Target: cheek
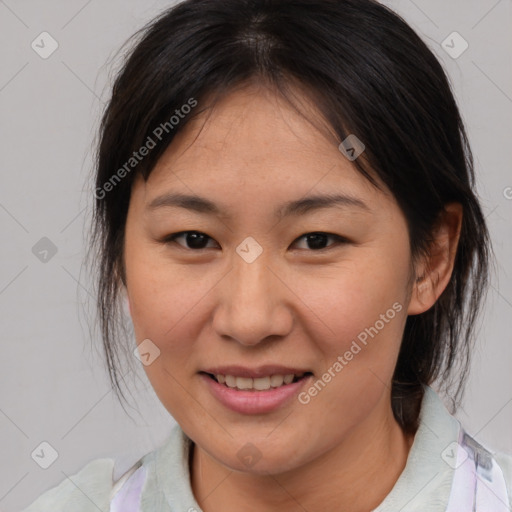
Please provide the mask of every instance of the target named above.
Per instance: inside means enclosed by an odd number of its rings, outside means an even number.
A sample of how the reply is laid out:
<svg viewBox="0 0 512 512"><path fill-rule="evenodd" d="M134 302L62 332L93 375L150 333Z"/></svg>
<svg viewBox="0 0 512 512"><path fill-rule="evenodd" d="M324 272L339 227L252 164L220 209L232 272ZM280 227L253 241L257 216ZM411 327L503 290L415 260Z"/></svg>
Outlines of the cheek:
<svg viewBox="0 0 512 512"><path fill-rule="evenodd" d="M155 343L163 348L164 341L168 341L176 336L176 331L180 329L184 323L190 325L189 315L193 314L194 304L198 302L196 290L193 285L182 287L175 279L168 285L163 281L151 281L151 275L146 279L133 279L130 285L131 307L131 315L137 340L148 338L152 339Z"/></svg>
<svg viewBox="0 0 512 512"><path fill-rule="evenodd" d="M173 416L181 417L186 412L188 395L183 393L183 384L194 369L192 354L196 347L191 341L197 337L198 333L197 329L200 322L198 318L201 292L204 296L205 285L190 279L182 278L176 268L151 260L151 254L140 252L129 255L126 265L128 289L131 303L131 316L137 345L147 338L158 347L159 355L149 364L143 368L156 394Z"/></svg>
<svg viewBox="0 0 512 512"><path fill-rule="evenodd" d="M319 327L315 337L324 354L328 354L331 360L347 352L347 357L369 364L372 359L378 358L388 365L394 362L400 343L407 309L408 254L406 250L398 251L380 247L361 251L359 257L345 264L343 268L333 269L330 275L323 275L321 279L314 278L295 280L301 284L297 293L310 308L309 318Z"/></svg>
<svg viewBox="0 0 512 512"><path fill-rule="evenodd" d="M154 269L150 266L141 264L143 260L132 254L127 260L126 266L127 282L127 287L130 303L130 314L134 330L135 340L137 344L148 338L162 351L161 334L170 328L173 323L172 314L173 309L165 306L169 303L170 297L166 297L163 292L164 288L158 286L155 278ZM151 366L155 366L154 362Z"/></svg>
<svg viewBox="0 0 512 512"><path fill-rule="evenodd" d="M138 343L147 338L157 345L161 353L158 363L172 368L179 373L186 370L186 364L196 346L193 341L199 338L201 329L208 320L209 292L220 278L199 268L186 270L178 265L173 264L161 256L156 256L149 250L145 251L141 250L128 255L126 262L128 288L131 304L131 316L136 339Z"/></svg>
<svg viewBox="0 0 512 512"><path fill-rule="evenodd" d="M180 271L175 268L153 249L147 248L142 244L135 248L133 244L127 244L125 256L126 263L127 287L130 299L132 319L136 328L141 330L141 335L148 336L149 332L159 332L157 328L165 328L170 329L183 313L183 309L190 303L194 295L194 283L193 279L188 282L183 282Z"/></svg>

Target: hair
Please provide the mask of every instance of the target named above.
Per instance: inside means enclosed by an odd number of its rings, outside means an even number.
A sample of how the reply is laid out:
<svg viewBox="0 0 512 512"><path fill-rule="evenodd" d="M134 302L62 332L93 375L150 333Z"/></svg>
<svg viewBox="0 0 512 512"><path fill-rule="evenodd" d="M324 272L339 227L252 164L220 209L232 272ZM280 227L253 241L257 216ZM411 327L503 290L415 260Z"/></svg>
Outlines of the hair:
<svg viewBox="0 0 512 512"><path fill-rule="evenodd" d="M400 16L374 0L186 0L165 11L133 36L133 44L123 61L101 120L95 167L95 199L90 248L97 275L97 303L104 353L112 386L121 398L118 351L123 345L120 298L125 279L123 255L125 225L133 180L139 172L146 181L160 156L186 124L233 91L251 83L263 84L291 103L295 92L311 99L316 110L335 135L338 143L353 133L365 144L364 156L353 161L356 170L378 187L376 177L392 192L407 221L412 261L429 254L433 231L446 204L457 201L463 208L462 226L451 279L436 303L424 313L407 317L391 390L393 414L406 433L416 431L425 386L437 381L452 399L454 411L461 401L469 367L475 324L487 288L491 248L488 230L475 191L473 160L466 132L446 74L434 54ZM134 172L120 172L149 138L155 139L155 128L160 127L157 145L136 164ZM200 105L171 126L170 116L193 99Z"/></svg>

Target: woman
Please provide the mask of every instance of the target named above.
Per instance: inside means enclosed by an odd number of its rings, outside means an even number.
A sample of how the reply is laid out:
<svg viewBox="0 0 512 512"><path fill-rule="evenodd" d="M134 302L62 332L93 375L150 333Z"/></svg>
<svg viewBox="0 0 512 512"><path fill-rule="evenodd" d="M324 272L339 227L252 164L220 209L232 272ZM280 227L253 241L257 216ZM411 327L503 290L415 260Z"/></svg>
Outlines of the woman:
<svg viewBox="0 0 512 512"><path fill-rule="evenodd" d="M301 510L398 511L508 511L512 494L512 457L490 452L467 434L431 387L434 382L460 401L468 366L473 329L486 287L490 246L486 224L475 192L471 152L446 75L430 50L401 18L373 0L187 0L168 10L145 29L116 79L101 127L95 183L95 222L92 240L99 278L99 307L106 358L114 388L120 392L118 344L128 342L117 335L119 303L124 295L133 323L137 354L158 397L177 423L166 443L137 462L118 482L112 482L113 459L94 460L73 478L39 498L27 511L55 510L168 511Z"/></svg>

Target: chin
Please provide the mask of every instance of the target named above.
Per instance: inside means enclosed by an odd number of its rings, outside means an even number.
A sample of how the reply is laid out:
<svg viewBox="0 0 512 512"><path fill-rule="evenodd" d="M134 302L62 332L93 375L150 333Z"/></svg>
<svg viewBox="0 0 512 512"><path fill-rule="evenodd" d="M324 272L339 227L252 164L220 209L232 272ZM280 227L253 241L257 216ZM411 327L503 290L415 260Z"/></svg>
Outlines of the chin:
<svg viewBox="0 0 512 512"><path fill-rule="evenodd" d="M276 457L275 453L271 460L264 455L258 460L252 463L250 462L245 463L236 458L227 462L226 466L230 469L237 472L261 476L278 475L290 471L298 467L300 464L295 461L290 461L288 456Z"/></svg>
<svg viewBox="0 0 512 512"><path fill-rule="evenodd" d="M215 451L210 452L218 461L231 470L247 474L264 476L281 474L293 470L306 462L302 460L305 454L301 455L297 453L297 447L304 446L304 443L299 442L295 443L290 439L281 443L265 441L263 437L260 441L256 440L252 442L245 436L244 440L231 442L229 448L230 454L226 457L227 452L223 450L218 452L219 458L216 457L217 445Z"/></svg>

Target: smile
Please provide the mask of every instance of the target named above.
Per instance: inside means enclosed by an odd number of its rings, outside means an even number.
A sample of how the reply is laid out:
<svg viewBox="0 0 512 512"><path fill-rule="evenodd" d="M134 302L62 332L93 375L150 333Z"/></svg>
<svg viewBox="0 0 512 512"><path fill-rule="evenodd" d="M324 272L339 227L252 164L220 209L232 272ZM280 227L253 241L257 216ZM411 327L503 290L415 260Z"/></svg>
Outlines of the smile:
<svg viewBox="0 0 512 512"><path fill-rule="evenodd" d="M206 386L211 396L220 404L226 408L237 413L247 415L264 414L298 403L294 399L314 376L311 372L284 374L275 374L257 377L243 377L217 373L213 374L203 371L198 374Z"/></svg>
<svg viewBox="0 0 512 512"><path fill-rule="evenodd" d="M231 375L227 375L219 374L215 375L211 374L206 374L210 377L226 387L239 390L245 390L264 391L281 387L298 381L311 372L305 372L307 373L281 375L277 374L258 378L238 377Z"/></svg>

